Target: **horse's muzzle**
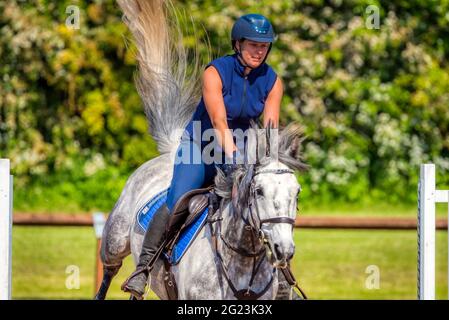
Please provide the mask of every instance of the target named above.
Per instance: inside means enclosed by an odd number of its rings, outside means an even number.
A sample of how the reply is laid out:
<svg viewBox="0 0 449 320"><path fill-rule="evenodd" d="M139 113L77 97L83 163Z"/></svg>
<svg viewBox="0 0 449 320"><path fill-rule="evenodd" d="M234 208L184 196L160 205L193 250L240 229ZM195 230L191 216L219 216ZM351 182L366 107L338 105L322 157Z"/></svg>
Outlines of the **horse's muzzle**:
<svg viewBox="0 0 449 320"><path fill-rule="evenodd" d="M279 268L284 268L288 266L288 262L292 259L295 251L295 247L294 243L284 243L286 242L279 243L275 243L271 241L270 237L265 237L265 244L267 247L267 255L270 262L274 267Z"/></svg>

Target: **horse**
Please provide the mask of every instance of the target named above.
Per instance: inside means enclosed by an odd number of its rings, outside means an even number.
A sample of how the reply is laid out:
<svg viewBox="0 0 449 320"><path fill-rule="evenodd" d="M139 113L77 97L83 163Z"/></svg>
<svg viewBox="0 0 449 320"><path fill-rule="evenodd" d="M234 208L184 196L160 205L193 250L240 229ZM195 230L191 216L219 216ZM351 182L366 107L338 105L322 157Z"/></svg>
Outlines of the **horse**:
<svg viewBox="0 0 449 320"><path fill-rule="evenodd" d="M270 142L278 129L269 128L261 130L253 123L247 150L253 150L257 154L256 161L243 163L229 176L218 170L215 180L214 192L220 199L220 208L208 218L208 222L200 231L178 264L172 266L172 273L177 285L178 299L213 299L222 300L246 298L273 299L277 296L281 269L286 268L295 251L293 228L297 210L297 201L300 189L294 170L306 170L299 151L302 138L301 128L294 123L279 132L275 145ZM134 263L138 261L144 235L136 231L137 213L147 200L170 187L176 150L180 140L180 129L185 128L197 104L199 78L197 73L187 74L187 54L173 30L180 30L176 23L170 25L169 18L173 8L162 0L123 0L118 3L124 12L124 20L133 34L136 43L139 72L136 85L144 106L151 134L158 146L160 155L144 163L128 179L117 202L108 217L103 232L100 253L103 264L103 280L95 299L105 299L110 283L119 270L125 257L132 253ZM151 290L161 299L168 299L169 295L163 281L165 271L163 257L156 261L149 278ZM200 65L196 59L193 66Z"/></svg>

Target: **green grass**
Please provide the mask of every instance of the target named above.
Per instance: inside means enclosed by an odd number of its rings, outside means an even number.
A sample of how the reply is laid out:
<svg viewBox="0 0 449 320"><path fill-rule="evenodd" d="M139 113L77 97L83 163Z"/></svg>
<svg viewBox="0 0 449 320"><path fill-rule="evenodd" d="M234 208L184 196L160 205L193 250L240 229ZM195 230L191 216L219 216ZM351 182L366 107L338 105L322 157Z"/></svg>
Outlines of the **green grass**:
<svg viewBox="0 0 449 320"><path fill-rule="evenodd" d="M24 227L14 226L13 231L13 283L12 294L14 299L92 299L94 295L94 276L96 241L93 228L87 227ZM133 270L133 260L129 256L125 261L120 271L112 283L109 292L108 297L112 299L127 299L129 296L120 290L120 285ZM66 287L66 282L70 285L74 274L70 266L75 266L79 268L79 288L74 287L70 289Z"/></svg>
<svg viewBox="0 0 449 320"><path fill-rule="evenodd" d="M417 236L415 231L383 231L306 229L297 231L295 235L295 241L297 249L293 262L295 273L298 279L310 297L316 299L416 299L417 293ZM437 299L447 299L447 232L437 232L437 252L436 256L437 276ZM379 289L369 288L365 284L373 272L366 269L374 265L379 269Z"/></svg>
<svg viewBox="0 0 449 320"><path fill-rule="evenodd" d="M302 229L295 232L295 240L298 248L293 262L294 272L309 297L315 299L416 299L417 255L416 249L417 245L416 231L382 231ZM13 299L89 299L93 298L94 284L95 241L93 229L89 227L32 227L14 226L13 231ZM447 232L437 232L437 299L447 299ZM129 256L111 286L108 299L126 299L129 297L120 291L120 285L133 270L132 262ZM380 289L368 289L365 285L368 275L365 269L371 265L378 266L380 273ZM79 267L80 284L79 289L68 289L65 282L72 278L66 272L67 267L72 265Z"/></svg>

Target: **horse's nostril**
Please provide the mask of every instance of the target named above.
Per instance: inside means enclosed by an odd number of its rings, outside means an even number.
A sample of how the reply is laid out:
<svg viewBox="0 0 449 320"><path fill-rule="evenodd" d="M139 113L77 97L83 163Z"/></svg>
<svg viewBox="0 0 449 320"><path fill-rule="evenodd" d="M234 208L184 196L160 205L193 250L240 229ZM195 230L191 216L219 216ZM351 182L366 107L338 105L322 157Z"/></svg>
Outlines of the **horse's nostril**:
<svg viewBox="0 0 449 320"><path fill-rule="evenodd" d="M282 260L284 255L283 254L283 253L279 245L277 244L274 245L274 246L276 258L279 260Z"/></svg>

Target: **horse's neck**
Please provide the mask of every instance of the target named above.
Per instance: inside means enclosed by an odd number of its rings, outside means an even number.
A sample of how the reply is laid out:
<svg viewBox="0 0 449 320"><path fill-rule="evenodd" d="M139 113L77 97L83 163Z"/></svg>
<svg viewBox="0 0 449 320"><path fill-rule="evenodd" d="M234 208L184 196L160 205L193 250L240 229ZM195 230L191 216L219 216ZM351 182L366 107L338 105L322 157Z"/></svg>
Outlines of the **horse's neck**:
<svg viewBox="0 0 449 320"><path fill-rule="evenodd" d="M223 217L221 228L222 235L230 244L235 245L239 243L238 239L241 239L244 233L244 226L243 221L239 221L239 220L236 216L236 214L233 209L232 205L226 205L222 213Z"/></svg>

